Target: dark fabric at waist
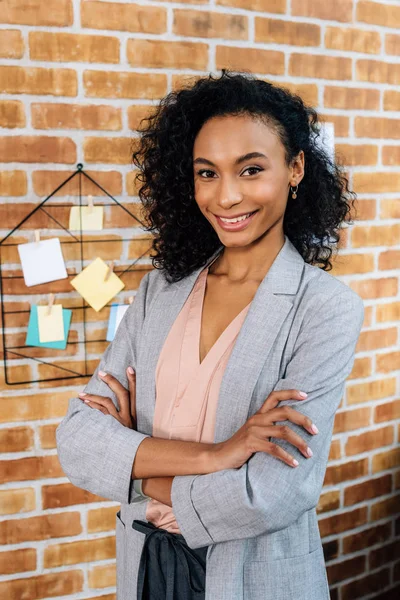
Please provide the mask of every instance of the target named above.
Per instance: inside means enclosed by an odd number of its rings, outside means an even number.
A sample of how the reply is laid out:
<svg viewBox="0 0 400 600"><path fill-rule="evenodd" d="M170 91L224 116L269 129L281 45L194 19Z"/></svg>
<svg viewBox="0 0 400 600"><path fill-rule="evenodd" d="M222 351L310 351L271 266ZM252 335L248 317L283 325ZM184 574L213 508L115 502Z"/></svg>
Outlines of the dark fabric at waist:
<svg viewBox="0 0 400 600"><path fill-rule="evenodd" d="M134 520L131 527L144 534L145 538L138 571L137 600L205 600L206 557L208 546L193 549L188 546L183 535L170 532L165 529L156 526L150 522L139 520Z"/></svg>

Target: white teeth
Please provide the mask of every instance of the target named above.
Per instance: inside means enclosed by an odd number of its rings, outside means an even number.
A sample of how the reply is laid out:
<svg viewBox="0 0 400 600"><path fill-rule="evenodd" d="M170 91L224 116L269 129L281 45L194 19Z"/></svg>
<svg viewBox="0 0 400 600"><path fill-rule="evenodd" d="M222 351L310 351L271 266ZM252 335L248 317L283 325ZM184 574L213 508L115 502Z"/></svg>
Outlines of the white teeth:
<svg viewBox="0 0 400 600"><path fill-rule="evenodd" d="M251 215L251 213L247 213L249 214L242 216L235 219L227 219L220 217L219 217L223 222L232 223L233 223L245 220L246 219Z"/></svg>

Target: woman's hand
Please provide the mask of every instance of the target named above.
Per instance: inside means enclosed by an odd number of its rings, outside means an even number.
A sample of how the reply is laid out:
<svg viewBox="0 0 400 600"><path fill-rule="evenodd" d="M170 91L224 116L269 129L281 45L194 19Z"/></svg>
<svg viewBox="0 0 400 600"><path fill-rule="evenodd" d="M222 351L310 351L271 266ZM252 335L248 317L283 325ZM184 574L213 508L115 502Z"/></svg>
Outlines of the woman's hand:
<svg viewBox="0 0 400 600"><path fill-rule="evenodd" d="M274 425L275 421L289 420L304 427L310 433L314 434L319 432L312 429L313 424L311 419L288 406L278 407L278 402L293 399L300 400L304 399L297 390L272 391L264 404L232 437L223 442L215 444L215 452L214 457L217 470L241 467L255 452L260 451L266 452L292 466L298 466L298 461L294 462L293 457L280 446L271 442L267 438L271 437L285 439L295 446L309 459L306 442L286 425Z"/></svg>
<svg viewBox="0 0 400 600"><path fill-rule="evenodd" d="M127 374L129 389L124 388L120 382L113 376L102 371L97 372L102 381L104 381L115 394L118 404L118 409L114 404L111 398L107 397L83 393L78 394L81 400L85 402L90 408L96 409L104 414L108 414L114 417L123 425L132 429L137 429L136 412L136 374L132 367L128 367L126 372Z"/></svg>

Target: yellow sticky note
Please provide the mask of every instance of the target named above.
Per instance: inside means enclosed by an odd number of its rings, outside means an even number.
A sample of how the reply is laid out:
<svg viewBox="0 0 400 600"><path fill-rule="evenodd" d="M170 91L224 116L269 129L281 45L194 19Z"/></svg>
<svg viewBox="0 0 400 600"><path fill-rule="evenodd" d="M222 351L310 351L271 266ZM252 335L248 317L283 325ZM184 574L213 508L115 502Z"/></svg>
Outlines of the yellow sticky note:
<svg viewBox="0 0 400 600"><path fill-rule="evenodd" d="M40 343L60 341L64 340L64 324L63 319L62 304L54 304L51 309L50 315L47 314L48 306L37 306L39 338Z"/></svg>
<svg viewBox="0 0 400 600"><path fill-rule="evenodd" d="M115 273L111 273L107 281L103 281L108 271L108 266L101 258L97 257L94 261L81 271L81 273L71 280L71 284L81 295L95 311L99 311L117 294L126 286Z"/></svg>
<svg viewBox="0 0 400 600"><path fill-rule="evenodd" d="M70 211L69 226L70 230L91 230L103 230L103 206L93 206L91 211L89 206L73 206ZM80 213L81 215L81 223L80 220Z"/></svg>

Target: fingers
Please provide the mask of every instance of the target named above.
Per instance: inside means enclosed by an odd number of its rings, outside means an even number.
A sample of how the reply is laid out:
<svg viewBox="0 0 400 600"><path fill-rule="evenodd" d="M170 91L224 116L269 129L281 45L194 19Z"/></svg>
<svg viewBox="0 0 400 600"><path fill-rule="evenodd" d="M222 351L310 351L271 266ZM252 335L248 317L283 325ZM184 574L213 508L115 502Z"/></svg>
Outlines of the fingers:
<svg viewBox="0 0 400 600"><path fill-rule="evenodd" d="M100 370L98 374L101 380L105 382L114 393L117 400L120 414L124 418L130 415L129 396L129 392L115 377Z"/></svg>
<svg viewBox="0 0 400 600"><path fill-rule="evenodd" d="M109 414L117 418L118 416L118 412L114 404L111 399L101 396L93 395L85 393L78 393L80 399L84 401L88 406L92 408L96 408L105 414Z"/></svg>
<svg viewBox="0 0 400 600"><path fill-rule="evenodd" d="M130 365L127 369L127 375L129 388L130 406L130 410L132 418L136 424L136 374L133 368Z"/></svg>
<svg viewBox="0 0 400 600"><path fill-rule="evenodd" d="M278 405L279 402L287 400L303 400L308 396L305 393L295 389L290 389L288 390L274 391L270 393L265 402L257 412L259 413L263 413L267 412Z"/></svg>

